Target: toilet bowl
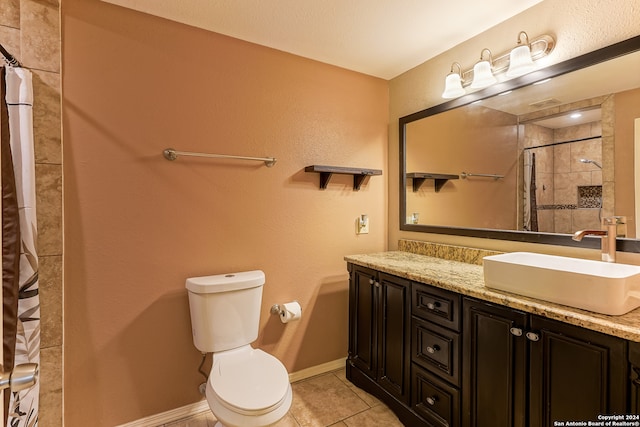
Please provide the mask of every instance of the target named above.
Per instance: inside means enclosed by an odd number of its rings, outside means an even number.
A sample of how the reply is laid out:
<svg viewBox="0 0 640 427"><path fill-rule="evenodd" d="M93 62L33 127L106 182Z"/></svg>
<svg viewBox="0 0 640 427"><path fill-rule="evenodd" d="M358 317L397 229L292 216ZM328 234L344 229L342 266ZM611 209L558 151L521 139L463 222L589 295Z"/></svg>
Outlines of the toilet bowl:
<svg viewBox="0 0 640 427"><path fill-rule="evenodd" d="M218 421L215 427L263 427L273 424L285 416L291 405L292 393L286 368L277 358L259 349L252 348L250 343L257 340L262 293L265 277L261 270L245 272L192 278L186 280L189 300L194 345L203 353L213 353L213 365L206 384L205 393L210 409Z"/></svg>
<svg viewBox="0 0 640 427"><path fill-rule="evenodd" d="M223 427L261 427L275 423L285 415L290 408L292 397L292 393L286 369L279 360L263 351L247 345L241 348L214 354L213 366L206 387L206 397L212 411Z"/></svg>

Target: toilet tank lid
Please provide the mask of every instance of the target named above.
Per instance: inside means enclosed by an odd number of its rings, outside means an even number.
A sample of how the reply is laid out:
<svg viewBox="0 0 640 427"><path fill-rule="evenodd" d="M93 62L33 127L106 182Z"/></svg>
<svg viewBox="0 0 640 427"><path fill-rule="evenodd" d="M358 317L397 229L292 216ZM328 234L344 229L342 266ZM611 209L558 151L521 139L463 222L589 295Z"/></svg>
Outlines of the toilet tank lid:
<svg viewBox="0 0 640 427"><path fill-rule="evenodd" d="M213 293L252 288L262 286L265 282L265 275L263 271L258 270L241 272L225 274L187 278L186 285L187 290L196 293Z"/></svg>

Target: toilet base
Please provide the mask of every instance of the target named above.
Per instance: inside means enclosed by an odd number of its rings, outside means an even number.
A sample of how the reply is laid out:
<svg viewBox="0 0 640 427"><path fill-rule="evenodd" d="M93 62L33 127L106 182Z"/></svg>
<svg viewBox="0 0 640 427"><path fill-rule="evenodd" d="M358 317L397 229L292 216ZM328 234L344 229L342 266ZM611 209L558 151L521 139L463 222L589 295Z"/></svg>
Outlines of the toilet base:
<svg viewBox="0 0 640 427"><path fill-rule="evenodd" d="M293 393L290 385L281 405L271 413L259 415L255 417L241 415L230 411L210 396L207 397L211 411L217 422L214 427L264 427L272 425L281 420L289 411L293 397ZM227 424L220 420L221 419L227 420Z"/></svg>
<svg viewBox="0 0 640 427"><path fill-rule="evenodd" d="M215 393L207 394L207 401L212 412L217 421L214 427L264 427L273 425L285 416L291 407L292 399L292 390L290 384L281 405L276 409L269 413L256 416L245 416L234 412L222 405L216 399L212 397ZM228 420L226 425L220 419Z"/></svg>
<svg viewBox="0 0 640 427"><path fill-rule="evenodd" d="M274 357L258 349L253 349L249 344L239 348L213 354L212 372L206 384L205 395L211 410L218 423L215 427L264 427L273 425L286 415L292 403L292 389L288 379L288 375L284 365ZM223 400L217 395L213 385L215 380L221 380L228 390L235 392L230 394L237 403L243 403L242 390L248 387L256 394L253 398L245 401L249 408L253 406L255 410L242 409ZM282 396L279 400L265 394L265 390L270 390L271 395ZM226 377L219 376L222 371L226 372ZM239 380L230 382L229 377ZM262 405L262 410L260 406L256 406L256 402Z"/></svg>

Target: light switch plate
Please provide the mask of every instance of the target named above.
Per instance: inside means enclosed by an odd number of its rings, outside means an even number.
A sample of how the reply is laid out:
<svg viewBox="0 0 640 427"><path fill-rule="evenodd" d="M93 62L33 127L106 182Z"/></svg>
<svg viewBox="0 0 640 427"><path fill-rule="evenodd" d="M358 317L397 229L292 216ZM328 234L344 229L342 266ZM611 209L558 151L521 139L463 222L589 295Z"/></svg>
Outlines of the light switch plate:
<svg viewBox="0 0 640 427"><path fill-rule="evenodd" d="M369 232L369 219L367 215L362 215L356 219L356 234L368 234Z"/></svg>

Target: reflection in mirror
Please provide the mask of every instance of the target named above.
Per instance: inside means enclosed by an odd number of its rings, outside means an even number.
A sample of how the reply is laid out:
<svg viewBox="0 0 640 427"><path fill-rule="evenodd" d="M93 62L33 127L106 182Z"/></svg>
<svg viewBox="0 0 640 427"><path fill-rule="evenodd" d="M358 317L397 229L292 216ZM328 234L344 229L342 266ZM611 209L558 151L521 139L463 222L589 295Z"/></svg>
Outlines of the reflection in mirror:
<svg viewBox="0 0 640 427"><path fill-rule="evenodd" d="M440 189L436 188L435 182L425 182L418 191L413 191L413 182L407 182L407 211L409 215L418 214L420 224L463 227L506 229L514 230L516 226L517 142L517 121L515 116L479 104L455 109L406 124L407 152L406 165L408 173L428 173L452 176ZM477 174L495 174L504 178L476 177ZM482 214L478 215L477 203L483 206ZM475 175L461 179L462 172Z"/></svg>
<svg viewBox="0 0 640 427"><path fill-rule="evenodd" d="M582 229L599 229L603 215L610 217L613 213L613 195L609 194L606 210L603 205L602 128L600 108L585 110L574 110L564 115L538 119L528 122L521 122L523 166L523 188L521 202L519 229L527 231L571 234Z"/></svg>
<svg viewBox="0 0 640 427"><path fill-rule="evenodd" d="M522 79L504 83L504 93L482 100L483 91L400 119L401 156L401 229L408 230L580 246L568 236L577 230L599 228L603 217L621 216L618 237L636 238L634 168L634 121L640 114L640 36L619 44L557 65L538 73L539 82L529 79L523 87ZM622 251L639 245L619 244ZM585 246L595 246L593 240Z"/></svg>

